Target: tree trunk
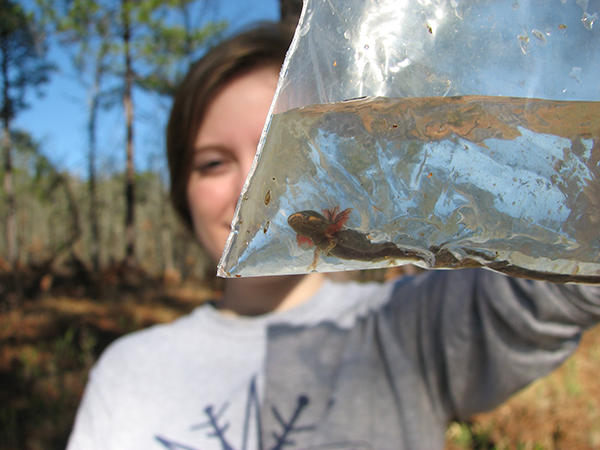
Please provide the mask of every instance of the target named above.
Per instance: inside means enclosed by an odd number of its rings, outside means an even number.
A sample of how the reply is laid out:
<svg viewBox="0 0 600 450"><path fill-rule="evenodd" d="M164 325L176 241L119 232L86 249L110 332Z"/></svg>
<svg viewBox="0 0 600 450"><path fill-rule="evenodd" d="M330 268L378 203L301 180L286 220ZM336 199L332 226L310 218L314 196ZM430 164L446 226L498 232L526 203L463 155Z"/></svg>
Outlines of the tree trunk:
<svg viewBox="0 0 600 450"><path fill-rule="evenodd" d="M72 251L75 244L81 236L81 223L79 209L76 197L70 185L68 177L61 173L54 171L54 180L49 191L51 193L60 186L62 186L64 190L66 198L68 210L71 221L71 229L69 237L64 241L59 243L54 250L52 254L45 263L46 267L51 267L58 258L65 252L69 250Z"/></svg>
<svg viewBox="0 0 600 450"><path fill-rule="evenodd" d="M12 177L12 164L11 145L9 121L5 116L3 123L3 141L5 163L4 184L5 193L7 198L7 215L6 228L7 250L8 263L12 269L16 269L17 259L17 247L16 224L16 202Z"/></svg>
<svg viewBox="0 0 600 450"><path fill-rule="evenodd" d="M100 79L99 68L96 73L89 102L88 132L89 148L88 162L89 192L90 203L89 206L89 216L91 236L90 245L90 254L93 270L98 272L100 257L100 233L98 219L98 205L96 175L96 159L97 149L96 130L98 103Z"/></svg>
<svg viewBox="0 0 600 450"><path fill-rule="evenodd" d="M126 249L125 262L128 268L134 267L135 263L135 231L134 227L135 219L135 201L134 188L135 184L134 173L135 175L133 157L134 150L133 143L133 107L132 96L133 74L130 49L131 31L131 26L128 7L129 0L123 0L122 4L123 12L123 24L124 28L123 35L125 59L125 86L123 100L126 122L126 147L127 155L125 196L126 198L126 220L125 241Z"/></svg>
<svg viewBox="0 0 600 450"><path fill-rule="evenodd" d="M9 68L6 55L7 51L3 45L2 50L3 55L1 68L2 72L3 86L2 85L4 103L1 110L3 128L2 145L4 152L4 187L7 200L6 242L7 248L7 256L8 262L12 269L16 268L17 258L16 214L16 203L13 182L10 128L11 109L10 105L9 88Z"/></svg>
<svg viewBox="0 0 600 450"><path fill-rule="evenodd" d="M281 22L286 22L295 25L297 24L302 10L303 0L280 0Z"/></svg>

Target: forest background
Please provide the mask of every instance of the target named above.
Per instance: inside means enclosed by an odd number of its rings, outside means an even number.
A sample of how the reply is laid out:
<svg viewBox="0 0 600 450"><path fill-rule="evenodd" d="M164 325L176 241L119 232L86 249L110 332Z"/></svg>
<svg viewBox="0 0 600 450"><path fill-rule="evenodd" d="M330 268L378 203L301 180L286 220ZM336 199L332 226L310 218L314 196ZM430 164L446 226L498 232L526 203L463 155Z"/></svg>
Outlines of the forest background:
<svg viewBox="0 0 600 450"><path fill-rule="evenodd" d="M2 159L0 201L0 449L64 449L90 367L110 342L128 332L177 318L218 293L218 287L210 283L208 260L181 224L169 204L164 145L164 130L174 88L191 63L220 39L257 20L297 20L302 3L298 0L221 0L0 0L0 106ZM587 333L576 355L551 376L534 384L494 412L449 426L446 449L497 448L600 448L600 328ZM367 271L353 276L360 279L382 279L391 274L384 271ZM56 101L48 103L46 93Z"/></svg>

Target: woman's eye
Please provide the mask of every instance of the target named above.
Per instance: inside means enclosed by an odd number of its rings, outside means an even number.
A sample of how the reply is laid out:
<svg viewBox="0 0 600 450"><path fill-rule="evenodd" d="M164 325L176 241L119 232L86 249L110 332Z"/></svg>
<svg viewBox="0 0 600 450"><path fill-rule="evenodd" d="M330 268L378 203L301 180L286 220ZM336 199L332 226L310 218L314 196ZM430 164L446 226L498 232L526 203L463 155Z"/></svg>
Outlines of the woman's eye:
<svg viewBox="0 0 600 450"><path fill-rule="evenodd" d="M222 161L216 160L212 161L209 161L201 164L199 168L200 171L209 171L218 167L222 164Z"/></svg>
<svg viewBox="0 0 600 450"><path fill-rule="evenodd" d="M222 159L215 159L213 160L209 160L200 162L196 165L195 170L201 175L216 175L226 170L227 165L227 161Z"/></svg>
<svg viewBox="0 0 600 450"><path fill-rule="evenodd" d="M236 161L232 154L226 150L222 149L218 146L208 146L196 150L193 160L193 169L198 175L203 177L214 176L219 176L225 174L232 166Z"/></svg>

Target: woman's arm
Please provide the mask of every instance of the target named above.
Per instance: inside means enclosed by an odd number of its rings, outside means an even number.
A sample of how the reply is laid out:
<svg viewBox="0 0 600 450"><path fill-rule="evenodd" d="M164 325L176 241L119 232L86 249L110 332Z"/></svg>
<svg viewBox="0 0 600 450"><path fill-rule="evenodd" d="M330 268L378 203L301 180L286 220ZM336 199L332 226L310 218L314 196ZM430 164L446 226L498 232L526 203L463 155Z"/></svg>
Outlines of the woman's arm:
<svg viewBox="0 0 600 450"><path fill-rule="evenodd" d="M466 418L475 413L491 409L534 380L545 375L562 363L576 348L582 331L600 321L600 286L556 284L513 278L485 270L476 270L440 271L428 273L412 282L399 282L393 294L394 300L386 306L384 316L397 322L395 329L404 348L409 349L433 392L443 403L450 417Z"/></svg>

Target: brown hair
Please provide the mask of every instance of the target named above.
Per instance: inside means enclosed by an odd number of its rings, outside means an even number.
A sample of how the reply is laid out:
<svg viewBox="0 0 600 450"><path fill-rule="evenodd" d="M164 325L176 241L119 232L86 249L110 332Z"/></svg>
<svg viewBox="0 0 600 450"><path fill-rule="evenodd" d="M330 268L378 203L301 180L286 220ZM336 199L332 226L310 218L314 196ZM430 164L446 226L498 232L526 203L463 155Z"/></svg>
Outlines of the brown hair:
<svg viewBox="0 0 600 450"><path fill-rule="evenodd" d="M209 105L224 85L234 78L255 69L267 66L281 67L293 35L293 29L288 25L273 23L266 23L224 41L207 52L199 61L192 65L187 75L176 91L167 130L167 154L171 181L170 194L174 206L188 228L193 230L186 192L187 185L191 170L191 161L195 139Z"/></svg>

